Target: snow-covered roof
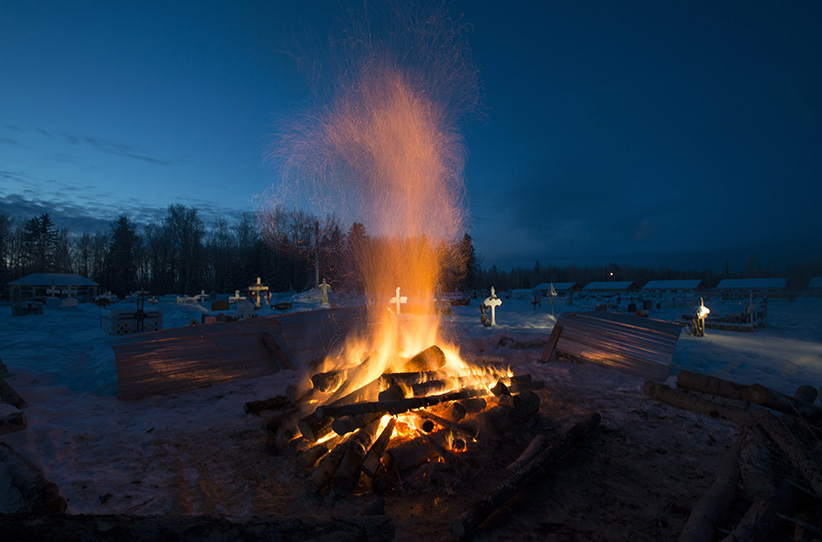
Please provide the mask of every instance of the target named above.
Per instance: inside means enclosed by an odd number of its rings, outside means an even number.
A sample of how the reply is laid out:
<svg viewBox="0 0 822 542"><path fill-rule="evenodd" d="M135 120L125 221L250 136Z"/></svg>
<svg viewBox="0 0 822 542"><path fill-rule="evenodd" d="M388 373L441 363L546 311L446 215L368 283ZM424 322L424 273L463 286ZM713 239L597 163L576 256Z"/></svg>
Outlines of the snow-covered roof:
<svg viewBox="0 0 822 542"><path fill-rule="evenodd" d="M811 288L822 288L822 277L812 277L810 281L808 287Z"/></svg>
<svg viewBox="0 0 822 542"><path fill-rule="evenodd" d="M552 284L556 291L561 291L568 290L578 285L576 282L556 282ZM551 283L542 283L534 287L533 290L544 290L549 291L551 287Z"/></svg>
<svg viewBox="0 0 822 542"><path fill-rule="evenodd" d="M633 281L607 281L603 282L591 282L582 289L588 291L624 291L636 285Z"/></svg>
<svg viewBox="0 0 822 542"><path fill-rule="evenodd" d="M704 286L701 279L684 279L680 280L651 280L642 287L643 290L691 290L700 288Z"/></svg>
<svg viewBox="0 0 822 542"><path fill-rule="evenodd" d="M65 287L70 286L76 286L80 287L91 286L99 286L99 284L81 275L77 274L47 273L34 273L22 278L8 283L9 286L18 286L45 287L53 285Z"/></svg>
<svg viewBox="0 0 822 542"><path fill-rule="evenodd" d="M717 285L717 289L784 289L787 284L787 278L759 278L757 279L724 279Z"/></svg>

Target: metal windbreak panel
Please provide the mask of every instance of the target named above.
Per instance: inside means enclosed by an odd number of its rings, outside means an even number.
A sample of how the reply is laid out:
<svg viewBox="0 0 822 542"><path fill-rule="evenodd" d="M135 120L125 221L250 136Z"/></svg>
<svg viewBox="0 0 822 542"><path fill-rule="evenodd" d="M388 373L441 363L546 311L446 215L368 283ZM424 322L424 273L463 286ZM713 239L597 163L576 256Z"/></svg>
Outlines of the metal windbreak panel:
<svg viewBox="0 0 822 542"><path fill-rule="evenodd" d="M587 313L566 313L561 315L555 325L558 329L556 339L553 333L551 342L555 341L554 351L544 353L542 360L546 361L558 353L608 366L627 373L647 378L660 380L667 377L668 370L681 330L678 324L629 315L603 312L591 312Z"/></svg>

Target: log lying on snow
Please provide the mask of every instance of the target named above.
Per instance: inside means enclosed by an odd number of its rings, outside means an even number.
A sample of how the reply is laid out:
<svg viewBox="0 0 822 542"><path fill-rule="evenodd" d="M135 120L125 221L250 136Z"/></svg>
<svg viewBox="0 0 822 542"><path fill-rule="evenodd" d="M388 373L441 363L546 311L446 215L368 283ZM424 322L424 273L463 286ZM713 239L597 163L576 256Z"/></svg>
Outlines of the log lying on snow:
<svg viewBox="0 0 822 542"><path fill-rule="evenodd" d="M780 412L797 416L810 420L818 421L822 420L822 409L804 401L798 400L794 398L758 384L754 384L747 387L745 391L745 398L752 403L760 405Z"/></svg>
<svg viewBox="0 0 822 542"><path fill-rule="evenodd" d="M46 479L40 469L35 466L24 457L4 444L0 444L0 476L8 476L11 483L1 485L16 487L25 502L24 509L13 511L21 513L48 514L61 514L65 512L67 507L66 502L60 495L57 486ZM0 519L0 525L5 526Z"/></svg>
<svg viewBox="0 0 822 542"><path fill-rule="evenodd" d="M452 532L461 539L477 527L495 511L540 474L552 463L558 460L567 453L599 424L601 418L598 413L592 413L578 423L553 445L546 449L532 460L524 467L512 475L483 499L477 502L458 519L452 523Z"/></svg>
<svg viewBox="0 0 822 542"><path fill-rule="evenodd" d="M229 518L222 516L167 516L99 515L64 515L2 514L0 518L4 540L55 540L93 542L108 540L129 540L139 542L199 542L203 540L288 541L332 540L353 542L362 540L385 541L392 540L395 534L392 520L386 516L317 517Z"/></svg>
<svg viewBox="0 0 822 542"><path fill-rule="evenodd" d="M258 416L262 411L271 410L280 410L292 405L291 401L285 396L276 396L271 398L262 400L246 402L244 405L244 412L247 414L252 413Z"/></svg>
<svg viewBox="0 0 822 542"><path fill-rule="evenodd" d="M748 416L747 412L742 410L730 408L709 400L691 395L683 391L671 388L669 386L652 381L646 381L643 388L645 394L654 399L668 403L674 406L699 413L708 415L715 418L723 418L738 424L744 423Z"/></svg>
<svg viewBox="0 0 822 542"><path fill-rule="evenodd" d="M758 384L744 385L718 378L683 370L677 375L677 387L739 400L743 400L785 413L800 416L807 419L816 420L822 420L822 409L813 405L812 394L806 389L812 386L801 386L797 393L798 397L792 397Z"/></svg>
<svg viewBox="0 0 822 542"><path fill-rule="evenodd" d="M266 331L262 336L262 341L267 350L271 353L273 360L278 364L280 368L288 370L296 370L296 365L291 354L281 337L273 335Z"/></svg>
<svg viewBox="0 0 822 542"><path fill-rule="evenodd" d="M739 456L742 445L742 441L738 438L722 458L715 482L694 506L679 538L680 542L702 542L708 540L713 540L714 529L717 522L733 503L736 497L740 473Z"/></svg>
<svg viewBox="0 0 822 542"><path fill-rule="evenodd" d="M0 376L0 401L7 403L19 409L23 409L27 406L26 401Z"/></svg>
<svg viewBox="0 0 822 542"><path fill-rule="evenodd" d="M804 449L799 441L783 423L775 416L766 410L759 409L751 413L754 419L793 463L808 482L818 497L822 498L822 468L816 460Z"/></svg>

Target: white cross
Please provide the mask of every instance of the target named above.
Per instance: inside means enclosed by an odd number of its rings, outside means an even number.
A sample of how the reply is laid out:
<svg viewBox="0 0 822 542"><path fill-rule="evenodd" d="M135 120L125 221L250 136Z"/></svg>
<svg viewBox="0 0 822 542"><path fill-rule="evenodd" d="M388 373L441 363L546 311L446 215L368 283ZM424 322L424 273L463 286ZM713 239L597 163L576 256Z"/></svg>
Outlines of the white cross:
<svg viewBox="0 0 822 542"><path fill-rule="evenodd" d="M319 287L322 291L322 298L321 303L324 305L328 305L329 303L328 295L327 294L330 289L331 291L331 286L327 283L324 277L323 280Z"/></svg>
<svg viewBox="0 0 822 542"><path fill-rule="evenodd" d="M75 292L75 291L72 286L70 286L67 288L62 290L62 293L65 293L70 300Z"/></svg>
<svg viewBox="0 0 822 542"><path fill-rule="evenodd" d="M401 304L407 303L407 296L400 296L400 287L396 287L396 293L395 297L391 298L389 302L396 305L396 314L400 315L400 308Z"/></svg>
<svg viewBox="0 0 822 542"><path fill-rule="evenodd" d="M261 297L260 295L261 291L268 291L268 286L261 285L261 281L260 277L257 277L257 281L255 285L249 287L249 293L253 292L255 296L255 304L258 309L261 305Z"/></svg>
<svg viewBox="0 0 822 542"><path fill-rule="evenodd" d="M503 303L496 295L494 287L491 287L491 295L485 299L483 303L491 308L491 325L494 326L496 325L495 320L495 308Z"/></svg>
<svg viewBox="0 0 822 542"><path fill-rule="evenodd" d="M245 296L240 296L240 294L239 290L235 290L235 294L234 297L229 297L229 302L232 303L246 299Z"/></svg>
<svg viewBox="0 0 822 542"><path fill-rule="evenodd" d="M201 289L201 293L193 297L198 300L204 300L208 298L208 296L203 289L202 291Z"/></svg>
<svg viewBox="0 0 822 542"><path fill-rule="evenodd" d="M55 297L55 294L59 293L61 291L54 286L54 281L52 281L52 285L51 288L47 289L46 292L50 294L50 297Z"/></svg>

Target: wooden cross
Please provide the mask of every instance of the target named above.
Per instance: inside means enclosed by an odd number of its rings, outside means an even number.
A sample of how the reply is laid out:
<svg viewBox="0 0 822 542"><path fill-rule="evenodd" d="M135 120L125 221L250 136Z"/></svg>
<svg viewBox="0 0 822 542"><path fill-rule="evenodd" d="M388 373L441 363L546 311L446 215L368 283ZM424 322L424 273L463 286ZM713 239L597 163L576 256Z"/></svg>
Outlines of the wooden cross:
<svg viewBox="0 0 822 542"><path fill-rule="evenodd" d="M55 294L59 293L60 291L61 290L57 289L54 283L54 280L52 280L52 284L51 288L47 289L46 292L50 294L50 297L55 297Z"/></svg>
<svg viewBox="0 0 822 542"><path fill-rule="evenodd" d="M258 277L256 284L248 287L250 294L255 296L255 306L260 309L261 303L261 291L268 291L268 286L262 285L260 277Z"/></svg>
<svg viewBox="0 0 822 542"><path fill-rule="evenodd" d="M331 291L331 286L327 283L324 277L322 283L318 286L322 291L322 298L321 303L324 305L328 305L329 303L328 295L327 294L330 289Z"/></svg>
<svg viewBox="0 0 822 542"><path fill-rule="evenodd" d="M494 287L491 287L491 295L485 299L483 303L491 308L491 325L494 326L496 325L495 320L495 308L503 303L496 295Z"/></svg>
<svg viewBox="0 0 822 542"><path fill-rule="evenodd" d="M389 302L396 305L396 314L400 315L400 308L401 304L407 303L407 296L400 296L400 287L396 287L396 293L395 297L391 298Z"/></svg>

